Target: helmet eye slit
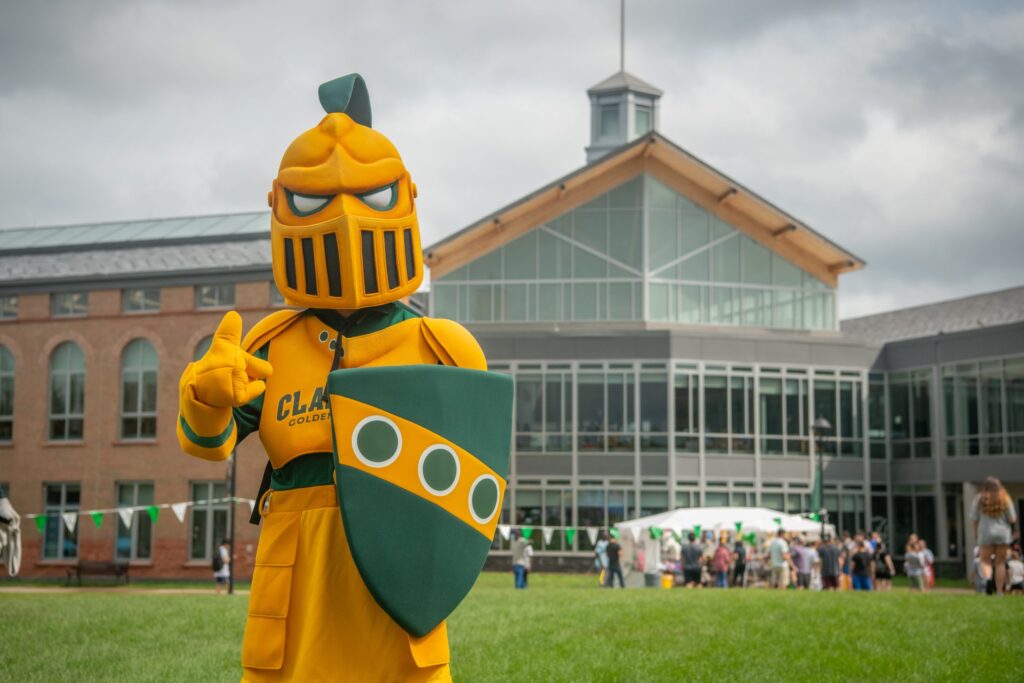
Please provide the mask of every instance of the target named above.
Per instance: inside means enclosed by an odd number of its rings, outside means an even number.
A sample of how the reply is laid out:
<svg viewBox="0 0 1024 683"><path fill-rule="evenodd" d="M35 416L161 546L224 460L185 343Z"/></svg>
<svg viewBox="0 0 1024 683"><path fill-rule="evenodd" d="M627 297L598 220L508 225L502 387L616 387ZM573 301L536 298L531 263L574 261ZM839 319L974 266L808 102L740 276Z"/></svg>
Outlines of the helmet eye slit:
<svg viewBox="0 0 1024 683"><path fill-rule="evenodd" d="M289 207L295 216L303 217L315 214L324 208L334 197L334 195L323 196L313 195L307 195L294 192L290 190L286 190L286 194Z"/></svg>
<svg viewBox="0 0 1024 683"><path fill-rule="evenodd" d="M380 211L387 211L393 208L397 201L397 180L385 186L363 193L356 195L362 202L371 208Z"/></svg>

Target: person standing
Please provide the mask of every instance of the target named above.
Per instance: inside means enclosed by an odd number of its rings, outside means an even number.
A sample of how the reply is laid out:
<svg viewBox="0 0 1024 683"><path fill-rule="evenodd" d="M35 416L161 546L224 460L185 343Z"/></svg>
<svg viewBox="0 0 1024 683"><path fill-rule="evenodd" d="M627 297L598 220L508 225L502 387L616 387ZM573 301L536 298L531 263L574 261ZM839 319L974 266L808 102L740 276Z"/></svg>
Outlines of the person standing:
<svg viewBox="0 0 1024 683"><path fill-rule="evenodd" d="M894 576L895 570L892 558L884 542L879 538L876 542L876 549L874 553L875 580L874 585L875 590L882 591L887 591L892 589L892 577Z"/></svg>
<svg viewBox="0 0 1024 683"><path fill-rule="evenodd" d="M528 562L528 551L529 545L522 535L520 531L517 529L512 531L512 536L511 549L513 562L514 584L516 589L526 589L526 574Z"/></svg>
<svg viewBox="0 0 1024 683"><path fill-rule="evenodd" d="M795 569L796 579L796 585L798 589L803 590L809 589L810 585L811 571L811 560L809 548L805 546L802 539L798 536L793 539L793 543L791 551L792 563Z"/></svg>
<svg viewBox="0 0 1024 683"><path fill-rule="evenodd" d="M230 579L230 568L231 562L230 549L230 543L229 539L223 539L220 544L215 550L212 562L212 567L214 575L216 594L220 594L222 589L227 587Z"/></svg>
<svg viewBox="0 0 1024 683"><path fill-rule="evenodd" d="M809 558L809 563L811 570L810 586L811 590L818 591L822 590L822 586L820 560L818 549L820 545L820 541L815 541L807 547Z"/></svg>
<svg viewBox="0 0 1024 683"><path fill-rule="evenodd" d="M935 576L934 565L935 557L933 553L928 547L926 542L923 538L919 540L919 548L923 558L925 583L927 588L930 590L935 586Z"/></svg>
<svg viewBox="0 0 1024 683"><path fill-rule="evenodd" d="M692 532L688 534L688 542L682 549L683 577L685 588L701 587L701 573L703 550L702 546L696 542L696 535Z"/></svg>
<svg viewBox="0 0 1024 683"><path fill-rule="evenodd" d="M914 540L908 543L904 558L905 570L910 581L910 589L926 592L926 586L924 574L924 556L920 549L920 541Z"/></svg>
<svg viewBox="0 0 1024 683"><path fill-rule="evenodd" d="M1008 584L1008 591L1012 594L1020 594L1024 593L1024 562L1021 558L1021 553L1014 549L1011 553L1011 559L1007 562Z"/></svg>
<svg viewBox="0 0 1024 683"><path fill-rule="evenodd" d="M594 549L595 555L595 567L598 572L598 583L603 586L605 582L607 569L608 565L607 548L609 542L608 537L605 531L600 531L597 542Z"/></svg>
<svg viewBox="0 0 1024 683"><path fill-rule="evenodd" d="M741 587L745 585L746 567L746 560L747 552L742 540L737 539L734 546L733 555L734 562L733 566L732 583L734 587Z"/></svg>
<svg viewBox="0 0 1024 683"><path fill-rule="evenodd" d="M712 568L715 573L715 587L724 589L728 588L730 563L732 558L732 554L728 548L724 534L720 539L717 547L712 558Z"/></svg>
<svg viewBox="0 0 1024 683"><path fill-rule="evenodd" d="M606 572L607 576L607 581L605 585L609 588L614 588L615 576L619 578L620 587L624 588L624 579L621 564L621 547L617 540L613 538L608 543L606 549L608 563Z"/></svg>
<svg viewBox="0 0 1024 683"><path fill-rule="evenodd" d="M983 575L986 580L994 579L996 594L1003 594L1006 582L1006 560L1010 543L1016 531L1018 519L1011 499L999 480L994 477L988 477L983 484L980 492L972 502L971 511L972 528L980 546L980 562Z"/></svg>
<svg viewBox="0 0 1024 683"><path fill-rule="evenodd" d="M868 541L862 540L859 544L857 551L853 556L851 563L852 567L852 580L853 590L858 591L872 591L872 582L871 578L874 570L874 560Z"/></svg>
<svg viewBox="0 0 1024 683"><path fill-rule="evenodd" d="M784 536L784 532L780 529L775 538L769 546L769 556L771 576L770 581L771 587L777 589L784 589L788 587L789 583L789 572L791 561L789 546Z"/></svg>
<svg viewBox="0 0 1024 683"><path fill-rule="evenodd" d="M826 535L823 543L818 551L820 559L822 583L823 590L837 590L839 587L839 578L844 552L834 538Z"/></svg>

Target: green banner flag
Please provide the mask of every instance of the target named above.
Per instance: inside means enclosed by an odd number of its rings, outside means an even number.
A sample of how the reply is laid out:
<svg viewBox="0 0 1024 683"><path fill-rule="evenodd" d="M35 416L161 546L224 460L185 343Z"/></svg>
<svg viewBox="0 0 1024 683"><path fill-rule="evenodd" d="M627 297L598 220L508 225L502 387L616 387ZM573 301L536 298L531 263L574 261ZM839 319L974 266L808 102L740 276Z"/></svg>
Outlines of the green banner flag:
<svg viewBox="0 0 1024 683"><path fill-rule="evenodd" d="M37 515L34 519L36 527L40 533L43 533L46 525L47 519L46 515Z"/></svg>
<svg viewBox="0 0 1024 683"><path fill-rule="evenodd" d="M735 522L734 524L735 524L736 531L738 534L741 530L743 522Z"/></svg>
<svg viewBox="0 0 1024 683"><path fill-rule="evenodd" d="M529 540L531 537L534 531L532 527L522 527L521 531L523 538Z"/></svg>
<svg viewBox="0 0 1024 683"><path fill-rule="evenodd" d="M575 535L577 531L575 528L569 527L565 531L565 535L567 540L567 544L571 546L573 542Z"/></svg>
<svg viewBox="0 0 1024 683"><path fill-rule="evenodd" d="M96 527L96 528L100 528L102 524L103 518L103 512L91 512L90 515Z"/></svg>
<svg viewBox="0 0 1024 683"><path fill-rule="evenodd" d="M156 523L158 519L159 513L159 508L154 505L149 505L146 509L152 523Z"/></svg>
<svg viewBox="0 0 1024 683"><path fill-rule="evenodd" d="M653 527L649 529L650 538L653 540L657 540L661 538L663 534L663 530L657 527Z"/></svg>
<svg viewBox="0 0 1024 683"><path fill-rule="evenodd" d="M698 540L700 539L701 535L701 525L695 525L694 528L694 532Z"/></svg>
<svg viewBox="0 0 1024 683"><path fill-rule="evenodd" d="M612 537L617 539L621 537L621 535L618 529L614 528L613 528L609 530L609 533Z"/></svg>

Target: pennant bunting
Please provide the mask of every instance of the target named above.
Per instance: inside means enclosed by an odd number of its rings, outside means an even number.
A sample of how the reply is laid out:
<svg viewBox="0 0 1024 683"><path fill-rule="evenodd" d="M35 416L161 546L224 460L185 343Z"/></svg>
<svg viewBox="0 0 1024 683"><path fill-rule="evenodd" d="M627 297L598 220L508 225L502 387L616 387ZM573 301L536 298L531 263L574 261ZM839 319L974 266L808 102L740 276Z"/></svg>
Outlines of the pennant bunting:
<svg viewBox="0 0 1024 683"><path fill-rule="evenodd" d="M99 511L94 511L89 513L96 528L100 528L102 526L103 518L103 513Z"/></svg>
<svg viewBox="0 0 1024 683"><path fill-rule="evenodd" d="M152 523L156 523L158 519L159 515L159 509L156 505L151 505L146 508L147 513L150 518Z"/></svg>
<svg viewBox="0 0 1024 683"><path fill-rule="evenodd" d="M614 538L618 540L621 536L621 532L616 528L611 528L609 531L609 535Z"/></svg>
<svg viewBox="0 0 1024 683"><path fill-rule="evenodd" d="M247 501L250 508L250 513L252 513L255 507L256 502L254 499L250 499Z"/></svg>
<svg viewBox="0 0 1024 683"><path fill-rule="evenodd" d="M497 527L501 537L504 541L509 541L511 533L511 529L509 525L499 525Z"/></svg>
<svg viewBox="0 0 1024 683"><path fill-rule="evenodd" d="M185 512L187 507L187 503L182 502L180 503L175 503L171 504L171 508L173 513L179 522L183 522L184 520Z"/></svg>
<svg viewBox="0 0 1024 683"><path fill-rule="evenodd" d="M121 520L125 527L129 529L131 528L134 515L134 508L119 508L117 512Z"/></svg>
<svg viewBox="0 0 1024 683"><path fill-rule="evenodd" d="M62 519L69 534L74 535L77 524L78 514L75 512L66 512L61 514Z"/></svg>
<svg viewBox="0 0 1024 683"><path fill-rule="evenodd" d="M39 532L43 533L46 525L47 519L46 515L36 515L34 519L35 524Z"/></svg>
<svg viewBox="0 0 1024 683"><path fill-rule="evenodd" d="M577 531L574 527L567 527L565 530L565 534L567 542L567 545L571 546Z"/></svg>
<svg viewBox="0 0 1024 683"><path fill-rule="evenodd" d="M591 546L595 546L598 540L598 529L595 527L588 527L584 530L586 534Z"/></svg>
<svg viewBox="0 0 1024 683"><path fill-rule="evenodd" d="M642 529L638 527L631 527L630 530L634 543L638 543L642 534Z"/></svg>
<svg viewBox="0 0 1024 683"><path fill-rule="evenodd" d="M554 527L544 526L542 529L542 533L545 545L550 545L551 543L554 532Z"/></svg>
<svg viewBox="0 0 1024 683"><path fill-rule="evenodd" d="M657 540L661 538L663 534L663 530L661 528L653 527L649 529L650 538L653 540Z"/></svg>
<svg viewBox="0 0 1024 683"><path fill-rule="evenodd" d="M736 533L737 532L738 534L741 530L743 523L741 522L735 522Z"/></svg>
<svg viewBox="0 0 1024 683"><path fill-rule="evenodd" d="M694 532L698 540L701 538L701 531L702 527L699 524L694 526Z"/></svg>
<svg viewBox="0 0 1024 683"><path fill-rule="evenodd" d="M529 540L533 533L533 527L522 527L521 530L523 538Z"/></svg>

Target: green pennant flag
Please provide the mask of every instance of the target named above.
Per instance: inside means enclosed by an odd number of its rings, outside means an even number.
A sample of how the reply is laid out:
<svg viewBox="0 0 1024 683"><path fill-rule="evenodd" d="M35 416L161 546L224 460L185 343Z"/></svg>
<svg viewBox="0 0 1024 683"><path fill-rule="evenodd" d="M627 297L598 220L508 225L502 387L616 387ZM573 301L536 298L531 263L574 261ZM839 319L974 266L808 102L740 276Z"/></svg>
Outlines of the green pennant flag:
<svg viewBox="0 0 1024 683"><path fill-rule="evenodd" d="M663 534L663 530L659 528L655 527L651 527L649 530L650 538L653 540L657 540L661 538Z"/></svg>
<svg viewBox="0 0 1024 683"><path fill-rule="evenodd" d="M756 539L757 541L756 535L753 531L747 535L747 539L750 544L752 545L756 544Z"/></svg>
<svg viewBox="0 0 1024 683"><path fill-rule="evenodd" d="M818 522L822 519L818 513L812 513L811 515L810 513L810 518L814 521Z"/></svg>
<svg viewBox="0 0 1024 683"><path fill-rule="evenodd" d="M35 525L40 533L43 533L46 525L47 519L46 515L37 515L34 519Z"/></svg>
<svg viewBox="0 0 1024 683"><path fill-rule="evenodd" d="M776 524L781 526L782 522L782 518L780 517L774 517L773 520Z"/></svg>
<svg viewBox="0 0 1024 683"><path fill-rule="evenodd" d="M701 535L701 525L695 525L694 528L694 532L698 540L700 539Z"/></svg>
<svg viewBox="0 0 1024 683"><path fill-rule="evenodd" d="M90 515L96 527L96 528L100 528L102 524L103 518L103 513L97 511L95 512L91 512Z"/></svg>
<svg viewBox="0 0 1024 683"><path fill-rule="evenodd" d="M741 530L743 522L735 522L734 524L735 524L736 531L738 534Z"/></svg>
<svg viewBox="0 0 1024 683"><path fill-rule="evenodd" d="M159 513L159 508L154 505L149 505L146 509L152 523L156 523L158 519Z"/></svg>
<svg viewBox="0 0 1024 683"><path fill-rule="evenodd" d="M621 537L619 530L615 528L611 528L609 531L609 535L617 539Z"/></svg>
<svg viewBox="0 0 1024 683"><path fill-rule="evenodd" d="M565 535L567 540L567 544L571 546L572 544L577 530L571 527L567 527L565 531Z"/></svg>
<svg viewBox="0 0 1024 683"><path fill-rule="evenodd" d="M533 527L522 527L521 531L523 538L529 540L533 533Z"/></svg>

